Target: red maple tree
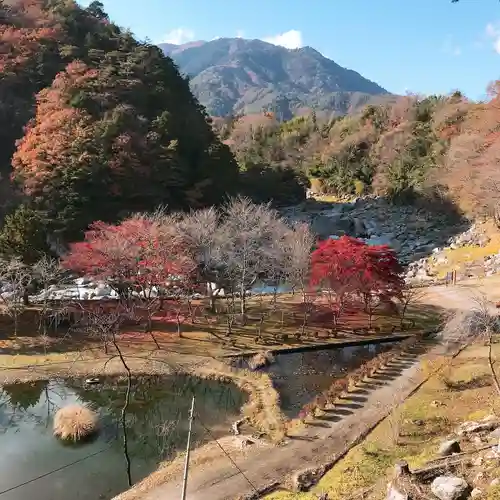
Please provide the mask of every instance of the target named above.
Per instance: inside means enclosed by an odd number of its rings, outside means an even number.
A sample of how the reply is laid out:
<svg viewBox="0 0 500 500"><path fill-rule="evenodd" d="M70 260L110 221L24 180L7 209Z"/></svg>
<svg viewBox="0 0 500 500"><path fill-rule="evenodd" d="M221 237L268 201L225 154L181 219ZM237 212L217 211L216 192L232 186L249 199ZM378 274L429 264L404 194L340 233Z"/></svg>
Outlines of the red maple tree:
<svg viewBox="0 0 500 500"><path fill-rule="evenodd" d="M157 220L143 216L134 216L117 225L100 222L94 222L85 234L84 241L71 244L69 253L62 261L63 266L76 272L106 281L118 291L133 290L144 293L154 287L165 289L174 286L180 286L188 280L194 268L192 261L186 256L183 240L176 228Z"/></svg>
<svg viewBox="0 0 500 500"><path fill-rule="evenodd" d="M320 242L311 255L311 285L325 287L333 294L335 305L343 303L343 298L348 294L354 294L362 297L365 302L374 297L378 299L387 299L399 296L404 284L401 274L402 270L394 251L386 245L371 246L358 239L344 236L337 240L331 239Z"/></svg>

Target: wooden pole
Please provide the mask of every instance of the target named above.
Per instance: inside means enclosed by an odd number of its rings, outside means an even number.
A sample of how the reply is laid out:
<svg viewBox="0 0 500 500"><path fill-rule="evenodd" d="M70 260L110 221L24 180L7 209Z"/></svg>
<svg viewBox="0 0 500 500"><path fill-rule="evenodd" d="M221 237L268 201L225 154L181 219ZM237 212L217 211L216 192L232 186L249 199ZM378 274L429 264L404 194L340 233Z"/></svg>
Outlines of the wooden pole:
<svg viewBox="0 0 500 500"><path fill-rule="evenodd" d="M187 486L188 473L190 453L190 449L192 429L192 425L194 418L194 410L195 398L193 394L191 407L189 415L189 424L188 433L185 462L183 479L182 492L181 500L186 500Z"/></svg>

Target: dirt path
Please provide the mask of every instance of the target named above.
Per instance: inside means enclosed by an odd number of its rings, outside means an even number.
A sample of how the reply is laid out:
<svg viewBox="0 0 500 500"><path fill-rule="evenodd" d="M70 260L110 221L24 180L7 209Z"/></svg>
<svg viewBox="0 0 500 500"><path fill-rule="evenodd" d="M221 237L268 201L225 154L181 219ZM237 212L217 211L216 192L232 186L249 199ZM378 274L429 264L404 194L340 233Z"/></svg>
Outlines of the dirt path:
<svg viewBox="0 0 500 500"><path fill-rule="evenodd" d="M342 405L337 405L305 428L301 434L278 448L258 447L243 452L233 447L230 456L244 474L240 473L230 459L221 452L204 466L195 464L189 474L187 500L234 500L264 489L272 485L283 484L298 470L318 467L326 463L332 463L342 456L355 444L359 442L398 404L408 397L424 379L419 363L422 353L429 347L428 343L422 343L409 354L402 356L392 364L390 374L361 389ZM181 488L181 470L178 465L174 475L168 468L159 471L131 490L119 496L114 500L159 500L180 498ZM451 309L471 309L475 304L470 290L458 287L435 287L428 289L426 301ZM429 350L427 355L431 358L443 354L446 349L439 344Z"/></svg>
<svg viewBox="0 0 500 500"><path fill-rule="evenodd" d="M468 310L473 308L481 290L479 289L471 289L470 287L458 285L454 286L443 286L428 287L423 298L423 302L444 307L447 309L457 309Z"/></svg>
<svg viewBox="0 0 500 500"><path fill-rule="evenodd" d="M470 310L477 307L484 298L491 302L487 305L493 314L497 312L494 304L500 300L500 284L497 280L493 280L488 278L480 280L469 280L461 282L457 285L443 286L435 286L425 289L421 302L428 304L437 306L452 310Z"/></svg>

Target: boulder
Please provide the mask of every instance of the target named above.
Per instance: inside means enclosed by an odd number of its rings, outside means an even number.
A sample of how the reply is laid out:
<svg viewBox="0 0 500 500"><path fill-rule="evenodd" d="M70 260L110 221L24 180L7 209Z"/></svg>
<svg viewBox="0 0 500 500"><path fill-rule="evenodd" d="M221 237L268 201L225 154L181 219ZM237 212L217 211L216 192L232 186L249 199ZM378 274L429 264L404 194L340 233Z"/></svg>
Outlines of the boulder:
<svg viewBox="0 0 500 500"><path fill-rule="evenodd" d="M460 453L461 449L460 446L459 441L451 439L453 440L448 440L443 442L440 446L438 452L439 456L443 457L446 456L451 455L455 453Z"/></svg>
<svg viewBox="0 0 500 500"><path fill-rule="evenodd" d="M500 427L498 427L489 434L488 437L489 439L497 441L500 439Z"/></svg>
<svg viewBox="0 0 500 500"><path fill-rule="evenodd" d="M308 490L318 482L325 473L326 469L324 466L321 466L316 468L308 468L297 472L293 475L292 480L292 487L293 491L299 492Z"/></svg>
<svg viewBox="0 0 500 500"><path fill-rule="evenodd" d="M337 216L332 216L318 215L312 220L311 227L312 232L320 237L326 238L332 235L338 235L352 232L353 226L352 220L346 219L342 219Z"/></svg>
<svg viewBox="0 0 500 500"><path fill-rule="evenodd" d="M105 298L111 294L112 290L110 286L104 283L99 283L95 289L94 290L95 297L101 298Z"/></svg>
<svg viewBox="0 0 500 500"><path fill-rule="evenodd" d="M386 499L389 500L411 500L411 497L406 493L401 492L397 487L390 483L389 482L387 495Z"/></svg>
<svg viewBox="0 0 500 500"><path fill-rule="evenodd" d="M462 478L455 476L438 476L433 481L431 485L431 492L440 500L464 500L469 495L470 488L467 482Z"/></svg>
<svg viewBox="0 0 500 500"><path fill-rule="evenodd" d="M91 281L92 280L88 277L79 277L74 280L74 282L77 286L81 286L88 285Z"/></svg>
<svg viewBox="0 0 500 500"><path fill-rule="evenodd" d="M352 219L353 225L353 233L355 237L359 238L363 238L367 236L366 227L362 219L358 218L354 218Z"/></svg>
<svg viewBox="0 0 500 500"><path fill-rule="evenodd" d="M486 431L492 431L500 427L500 422L497 417L493 416L489 416L479 422L473 421L468 421L461 424L458 428L456 432L458 435L462 435Z"/></svg>

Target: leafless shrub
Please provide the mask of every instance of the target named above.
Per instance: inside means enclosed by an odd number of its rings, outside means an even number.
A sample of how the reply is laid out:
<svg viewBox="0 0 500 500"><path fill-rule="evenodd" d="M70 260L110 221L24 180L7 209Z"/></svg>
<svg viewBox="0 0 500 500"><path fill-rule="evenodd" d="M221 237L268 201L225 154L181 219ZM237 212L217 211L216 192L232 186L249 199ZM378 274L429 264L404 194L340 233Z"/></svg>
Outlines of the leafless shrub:
<svg viewBox="0 0 500 500"><path fill-rule="evenodd" d="M464 345L468 345L479 342L484 342L488 347L488 360L489 368L497 391L500 396L500 383L494 369L492 349L492 341L493 335L500 333L500 317L494 311L493 306L483 295L475 298L475 307L470 311L460 311L453 314L447 322L441 334L446 343L456 343Z"/></svg>
<svg viewBox="0 0 500 500"><path fill-rule="evenodd" d="M10 260L0 262L0 283L4 289L0 294L0 298L3 304L5 312L12 318L14 325L14 335L17 335L18 331L19 318L28 304L28 287L32 281L32 274L31 269L19 260L14 258Z"/></svg>

